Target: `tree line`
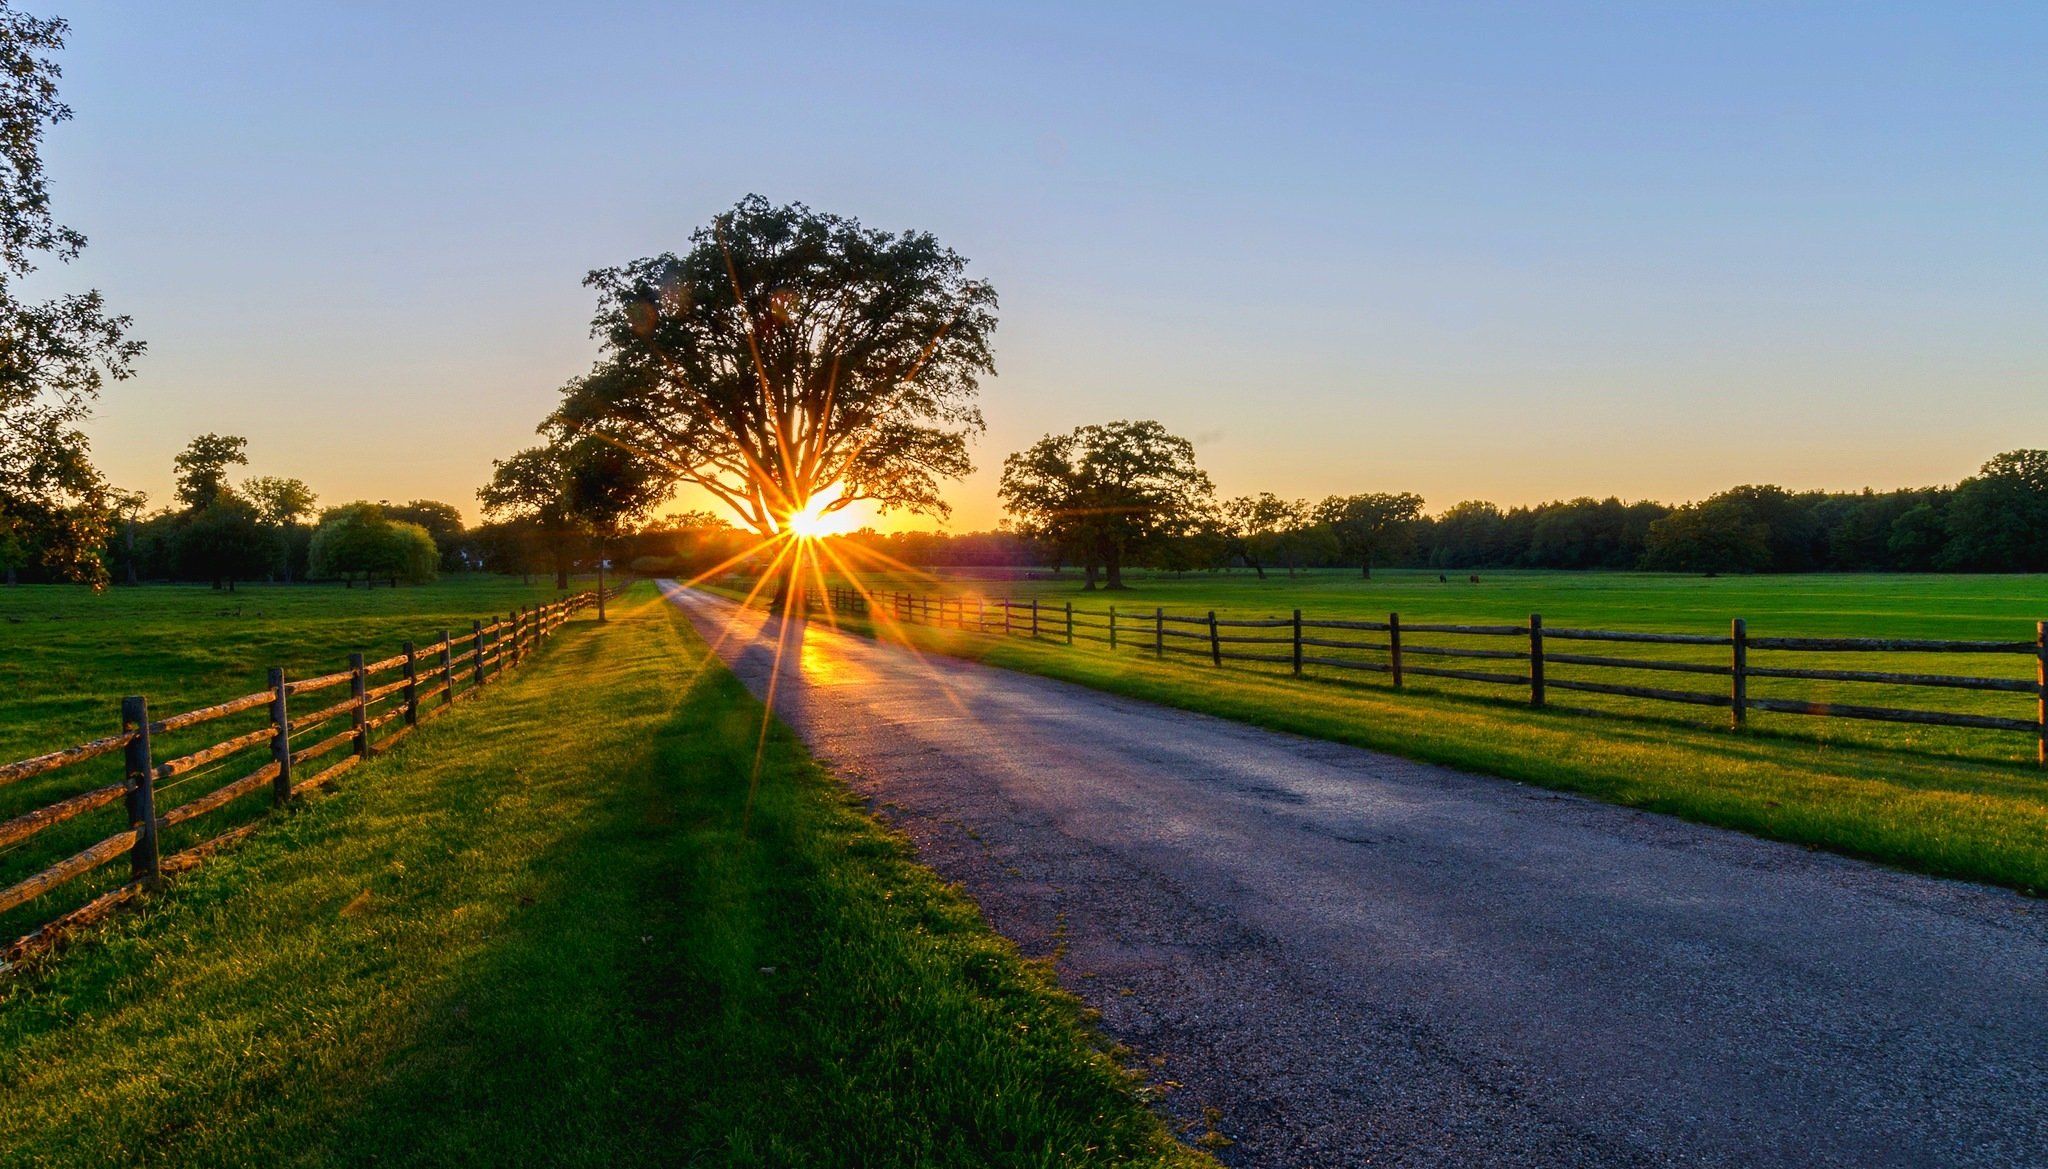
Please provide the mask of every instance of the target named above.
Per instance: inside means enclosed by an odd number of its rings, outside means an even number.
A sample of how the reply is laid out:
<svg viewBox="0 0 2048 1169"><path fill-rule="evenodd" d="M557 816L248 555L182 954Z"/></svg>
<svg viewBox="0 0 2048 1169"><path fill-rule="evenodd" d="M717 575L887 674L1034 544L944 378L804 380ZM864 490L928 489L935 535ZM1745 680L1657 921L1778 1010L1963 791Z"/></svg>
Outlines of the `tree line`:
<svg viewBox="0 0 2048 1169"><path fill-rule="evenodd" d="M1503 509L1487 501L1466 501L1431 516L1416 493L1384 492L1332 496L1314 502L1266 493L1218 498L1188 443L1152 421L1107 423L1047 437L1006 459L999 493L1009 517L1006 531L960 536L862 533L857 540L894 549L897 559L919 565L1009 563L1079 567L1088 587L1120 588L1122 568L1135 563L1170 571L1244 566L1264 577L1268 570L1349 565L1368 577L1375 566L1440 569L1638 569L1685 572L1935 571L2048 572L2048 450L2018 450L1995 455L1974 475L1953 486L1853 492L1793 491L1773 485L1742 485L1685 505L1584 498Z"/></svg>

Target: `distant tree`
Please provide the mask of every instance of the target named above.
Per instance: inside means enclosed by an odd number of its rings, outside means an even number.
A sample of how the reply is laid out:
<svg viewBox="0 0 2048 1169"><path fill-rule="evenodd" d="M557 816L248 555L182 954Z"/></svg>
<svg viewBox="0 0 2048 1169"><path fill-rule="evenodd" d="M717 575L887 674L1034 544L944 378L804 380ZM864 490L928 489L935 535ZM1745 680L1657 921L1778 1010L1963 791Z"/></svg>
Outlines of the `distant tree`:
<svg viewBox="0 0 2048 1169"><path fill-rule="evenodd" d="M424 583L433 579L439 557L431 536L417 524L389 519L380 504L359 501L325 511L312 537L310 553L311 575L324 578L340 578L351 583L359 575L369 584L380 578L393 582Z"/></svg>
<svg viewBox="0 0 2048 1169"><path fill-rule="evenodd" d="M610 544L617 539L627 525L638 522L672 493L673 483L648 460L616 441L608 441L597 433L588 432L565 442L558 459L565 472L564 504L570 516L598 541L599 619L605 619L604 570Z"/></svg>
<svg viewBox="0 0 2048 1169"><path fill-rule="evenodd" d="M110 494L115 515L121 524L122 561L128 585L140 583L139 564L138 530L142 509L147 505L148 497L143 492L116 490Z"/></svg>
<svg viewBox="0 0 2048 1169"><path fill-rule="evenodd" d="M553 564L557 590L567 590L572 556L570 544L578 533L578 524L569 506L567 470L562 461L563 448L559 444L530 448L504 460L494 461L492 480L477 493L487 516L522 521Z"/></svg>
<svg viewBox="0 0 2048 1169"><path fill-rule="evenodd" d="M1751 514L1740 501L1717 497L1679 508L1651 525L1643 564L1646 569L1679 572L1755 572L1768 570L1772 563L1769 525Z"/></svg>
<svg viewBox="0 0 2048 1169"><path fill-rule="evenodd" d="M439 552L441 570L449 572L461 571L468 567L464 556L467 533L462 513L453 505L433 500L413 500L403 505L384 505L387 516L391 519L414 523L425 529L434 540Z"/></svg>
<svg viewBox="0 0 2048 1169"><path fill-rule="evenodd" d="M58 577L104 587L108 576L101 552L110 530L113 503L106 484L91 463L88 441L80 428L106 379L127 378L144 345L127 337L131 318L109 315L98 291L64 295L41 303L20 299L18 284L35 271L41 254L67 263L84 248L85 236L54 221L40 151L43 128L72 116L56 94L60 70L49 55L63 48L68 26L62 18L36 18L0 1L0 563L10 584L18 567L36 563Z"/></svg>
<svg viewBox="0 0 2048 1169"><path fill-rule="evenodd" d="M1309 520L1306 501L1285 499L1266 492L1238 497L1223 502L1219 510L1221 529L1226 535L1229 553L1237 556L1254 569L1260 581L1265 579L1265 564L1282 556L1289 546L1289 537Z"/></svg>
<svg viewBox="0 0 2048 1169"><path fill-rule="evenodd" d="M283 540L280 528L264 523L253 503L233 495L224 495L211 505L191 510L185 516L178 543L180 575L190 578L210 580L214 588L234 589L237 581L261 576L278 562Z"/></svg>
<svg viewBox="0 0 2048 1169"><path fill-rule="evenodd" d="M1364 577L1369 579L1374 562L1400 554L1413 539L1415 522L1421 517L1424 502L1421 496L1410 493L1370 493L1348 496L1330 496L1314 508L1315 521L1327 526L1334 536L1341 554L1360 565Z"/></svg>
<svg viewBox="0 0 2048 1169"><path fill-rule="evenodd" d="M1121 571L1127 560L1159 541L1191 533L1206 519L1213 506L1213 488L1207 476L1195 464L1192 444L1168 432L1156 421L1121 421L1095 426L1083 426L1066 435L1050 435L1005 460L998 495L1025 535L1071 549L1087 568L1087 588L1094 589L1098 564L1104 571L1104 588L1123 589Z"/></svg>
<svg viewBox="0 0 2048 1169"><path fill-rule="evenodd" d="M226 477L229 466L247 465L246 439L238 436L226 436L208 433L194 438L185 449L174 457L176 496L191 510L196 511L209 507L234 493Z"/></svg>
<svg viewBox="0 0 2048 1169"><path fill-rule="evenodd" d="M2001 453L1985 463L1977 476L1965 480L1956 487L1946 515L1952 539L1943 556L1946 565L1982 571L2017 572L2048 572L2048 450L2028 449Z"/></svg>
<svg viewBox="0 0 2048 1169"><path fill-rule="evenodd" d="M601 427L653 458L675 480L700 486L763 537L781 532L792 514L829 489L838 491L827 511L871 499L883 509L946 515L939 482L971 471L966 440L983 426L974 402L979 377L994 370L989 346L997 297L988 285L966 278L966 261L925 233L871 231L856 221L750 196L691 235L691 249L592 272L586 282L601 298L593 329L604 345L604 360L590 375L569 384L555 419L570 434Z"/></svg>
<svg viewBox="0 0 2048 1169"><path fill-rule="evenodd" d="M241 495L252 504L262 522L281 528L302 522L313 513L318 498L303 481L297 479L265 476L246 479L241 486Z"/></svg>
<svg viewBox="0 0 2048 1169"><path fill-rule="evenodd" d="M1922 501L1901 513L1890 525L1886 540L1886 550L1895 566L1911 571L1929 571L1939 566L1951 540L1945 507L1939 507L1932 501Z"/></svg>
<svg viewBox="0 0 2048 1169"><path fill-rule="evenodd" d="M303 521L312 515L318 498L303 481L293 478L263 476L243 480L240 493L255 509L259 519L276 533L274 566L279 580L291 581L295 564L302 569L309 549L310 531Z"/></svg>

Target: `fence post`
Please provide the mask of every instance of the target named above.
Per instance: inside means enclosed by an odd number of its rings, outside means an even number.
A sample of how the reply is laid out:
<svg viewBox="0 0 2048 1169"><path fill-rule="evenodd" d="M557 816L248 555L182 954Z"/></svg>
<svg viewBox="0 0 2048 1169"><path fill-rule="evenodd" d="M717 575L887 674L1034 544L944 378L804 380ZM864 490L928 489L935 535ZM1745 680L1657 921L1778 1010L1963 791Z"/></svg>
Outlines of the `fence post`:
<svg viewBox="0 0 2048 1169"><path fill-rule="evenodd" d="M1292 671L1295 676L1301 676L1303 669L1303 635L1302 612L1298 608L1293 610L1292 619L1293 644L1292 649Z"/></svg>
<svg viewBox="0 0 2048 1169"><path fill-rule="evenodd" d="M1035 595L1031 601L1031 612L1030 637L1035 640L1039 637L1040 628L1039 615L1040 604L1038 599Z"/></svg>
<svg viewBox="0 0 2048 1169"><path fill-rule="evenodd" d="M1390 663L1392 686L1400 689L1403 685L1402 648L1400 626L1398 613L1390 613L1388 620Z"/></svg>
<svg viewBox="0 0 2048 1169"><path fill-rule="evenodd" d="M1117 615L1116 607L1112 604L1108 608L1108 641L1109 647L1112 651L1116 649L1118 644Z"/></svg>
<svg viewBox="0 0 2048 1169"><path fill-rule="evenodd" d="M369 744L367 723L366 680L364 654L352 653L348 659L352 675L351 692L354 700L352 713L354 732L352 747L353 753L359 757L367 757Z"/></svg>
<svg viewBox="0 0 2048 1169"><path fill-rule="evenodd" d="M446 706L453 702L452 674L452 645L449 632L443 629L440 633L439 660L439 671L442 694L441 705Z"/></svg>
<svg viewBox="0 0 2048 1169"><path fill-rule="evenodd" d="M1163 607L1157 607L1155 611L1155 655L1157 659L1163 660L1164 638L1164 620Z"/></svg>
<svg viewBox="0 0 2048 1169"><path fill-rule="evenodd" d="M1545 705L1545 688L1542 620L1540 614L1532 613L1529 620L1530 658L1530 704L1536 708Z"/></svg>
<svg viewBox="0 0 2048 1169"><path fill-rule="evenodd" d="M402 643L402 650L405 656L404 668L406 684L401 692L404 704L404 724L409 727L416 726L418 711L417 658L414 642L407 640Z"/></svg>
<svg viewBox="0 0 2048 1169"><path fill-rule="evenodd" d="M1209 638L1211 645L1212 664L1220 668L1222 664L1216 612L1212 609L1208 614Z"/></svg>
<svg viewBox="0 0 2048 1169"><path fill-rule="evenodd" d="M1731 621L1731 730L1740 730L1746 723L1747 688L1747 647L1746 624L1745 619L1737 618Z"/></svg>
<svg viewBox="0 0 2048 1169"><path fill-rule="evenodd" d="M1003 612L1003 632L1006 639L1012 635L1011 599L1006 594L1001 600Z"/></svg>
<svg viewBox="0 0 2048 1169"><path fill-rule="evenodd" d="M1065 641L1067 645L1072 646L1074 639L1073 606L1071 600L1065 604Z"/></svg>
<svg viewBox="0 0 2048 1169"><path fill-rule="evenodd" d="M986 609L986 599L977 594L977 633L985 635L987 632Z"/></svg>
<svg viewBox="0 0 2048 1169"><path fill-rule="evenodd" d="M136 839L130 850L132 879L154 889L161 877L158 847L158 824L154 809L154 765L151 747L150 722L146 699L140 695L123 698L121 710L124 729L133 733L126 747L125 769L126 809Z"/></svg>
<svg viewBox="0 0 2048 1169"><path fill-rule="evenodd" d="M480 619L472 621L473 633L473 647L472 670L473 678L472 691L480 687L485 683L484 664L484 635L482 631L482 623Z"/></svg>
<svg viewBox="0 0 2048 1169"><path fill-rule="evenodd" d="M278 768L272 787L274 803L284 803L290 798L292 781L291 766L290 730L288 708L288 690L284 669L277 667L269 669L268 679L272 694L269 711L273 732L271 749L273 761Z"/></svg>
<svg viewBox="0 0 2048 1169"><path fill-rule="evenodd" d="M2038 621L2037 625L2036 644L2038 705L2037 709L2038 735L2037 762L2043 768L2048 768L2048 621Z"/></svg>

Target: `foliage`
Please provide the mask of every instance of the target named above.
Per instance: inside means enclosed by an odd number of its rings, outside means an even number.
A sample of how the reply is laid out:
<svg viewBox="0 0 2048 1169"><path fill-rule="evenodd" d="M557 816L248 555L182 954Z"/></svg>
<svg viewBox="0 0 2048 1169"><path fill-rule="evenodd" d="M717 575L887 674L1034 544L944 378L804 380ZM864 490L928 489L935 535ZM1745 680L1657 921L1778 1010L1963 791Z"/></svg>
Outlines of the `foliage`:
<svg viewBox="0 0 2048 1169"><path fill-rule="evenodd" d="M211 580L217 587L224 581L231 590L237 581L260 577L278 563L285 549L282 529L265 522L254 504L230 494L207 506L185 514L178 544L180 575L190 578Z"/></svg>
<svg viewBox="0 0 2048 1169"><path fill-rule="evenodd" d="M240 494L254 506L262 522L280 528L299 523L312 513L318 498L303 481L293 478L262 476L244 480Z"/></svg>
<svg viewBox="0 0 2048 1169"><path fill-rule="evenodd" d="M1083 426L1065 435L1050 435L1005 460L998 494L1024 535L1058 545L1085 565L1092 588L1097 565L1104 569L1108 589L1123 588L1121 573L1127 559L1173 537L1192 534L1210 515L1214 488L1195 463L1192 443L1169 433L1159 422L1147 420Z"/></svg>
<svg viewBox="0 0 2048 1169"><path fill-rule="evenodd" d="M440 570L446 572L457 572L477 567L469 561L472 554L462 513L454 506L440 501L417 499L402 505L384 505L387 518L416 524L427 531L438 548Z"/></svg>
<svg viewBox="0 0 2048 1169"><path fill-rule="evenodd" d="M193 511L209 507L234 492L226 479L229 466L247 465L247 439L208 433L194 438L174 459L177 498Z"/></svg>
<svg viewBox="0 0 2048 1169"><path fill-rule="evenodd" d="M71 111L57 98L58 67L48 55L63 48L67 22L18 12L0 0L0 559L11 581L16 568L33 561L61 578L104 586L108 573L96 553L108 534L111 502L106 485L91 464L87 439L80 428L106 379L128 378L144 346L128 337L130 318L109 315L98 291L63 295L41 303L21 300L18 284L36 270L37 256L47 253L67 262L85 247L85 236L53 220L40 152L43 128L70 118Z"/></svg>
<svg viewBox="0 0 2048 1169"><path fill-rule="evenodd" d="M1966 480L1957 486L1946 516L1952 539L1942 558L1948 565L1979 570L2014 572L2048 572L2048 450L2031 449L2003 453L1984 463L1979 475Z"/></svg>
<svg viewBox="0 0 2048 1169"><path fill-rule="evenodd" d="M762 536L780 532L789 516L829 487L840 489L828 512L861 500L926 514L947 515L938 484L971 471L966 441L984 425L974 402L979 377L993 371L989 342L995 325L993 289L965 276L966 261L925 233L871 231L853 220L750 196L691 235L692 248L590 273L601 304L592 326L605 354L593 372L569 384L553 421L572 434L601 428L658 463L675 480L704 488Z"/></svg>
<svg viewBox="0 0 2048 1169"><path fill-rule="evenodd" d="M313 535L310 552L310 575L323 578L362 578L424 583L433 579L440 556L431 536L417 524L389 519L381 505L361 501L325 510Z"/></svg>
<svg viewBox="0 0 2048 1169"><path fill-rule="evenodd" d="M1219 509L1222 530L1228 537L1227 553L1237 556L1254 569L1260 579L1265 577L1264 564L1281 557L1299 543L1288 538L1309 522L1309 509L1305 500L1287 500L1266 492L1257 494L1235 497L1224 502ZM1290 570L1295 561L1289 557Z"/></svg>
<svg viewBox="0 0 2048 1169"><path fill-rule="evenodd" d="M529 538L528 550L537 543L553 562L558 588L565 588L572 560L569 543L578 526L567 496L567 470L563 463L563 448L558 444L526 449L504 460L494 460L492 480L477 493L486 515L520 522L519 534ZM521 566L530 563L530 552L520 551Z"/></svg>
<svg viewBox="0 0 2048 1169"><path fill-rule="evenodd" d="M1369 578L1374 561L1398 555L1412 543L1415 523L1421 517L1424 501L1421 496L1410 493L1367 493L1350 496L1330 496L1315 506L1313 519L1329 528L1341 554L1360 564L1363 576Z"/></svg>

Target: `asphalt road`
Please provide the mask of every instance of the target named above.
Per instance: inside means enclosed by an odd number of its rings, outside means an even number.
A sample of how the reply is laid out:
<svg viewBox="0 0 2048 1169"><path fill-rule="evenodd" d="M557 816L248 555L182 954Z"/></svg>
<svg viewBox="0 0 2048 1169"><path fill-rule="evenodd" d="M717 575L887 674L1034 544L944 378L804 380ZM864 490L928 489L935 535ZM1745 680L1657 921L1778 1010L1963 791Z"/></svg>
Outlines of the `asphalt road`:
<svg viewBox="0 0 2048 1169"><path fill-rule="evenodd" d="M1996 889L1917 876L1505 781L1243 726L797 624L776 690L775 709L819 755L915 840L924 861L977 897L991 922L1030 954L1057 954L1061 980L1101 1013L1107 1031L1157 1063L1170 1115L1190 1122L1214 1107L1228 1165L2048 1166L2048 905ZM762 694L775 667L776 622L699 593L673 594L745 683Z"/></svg>

